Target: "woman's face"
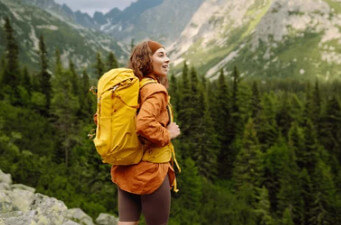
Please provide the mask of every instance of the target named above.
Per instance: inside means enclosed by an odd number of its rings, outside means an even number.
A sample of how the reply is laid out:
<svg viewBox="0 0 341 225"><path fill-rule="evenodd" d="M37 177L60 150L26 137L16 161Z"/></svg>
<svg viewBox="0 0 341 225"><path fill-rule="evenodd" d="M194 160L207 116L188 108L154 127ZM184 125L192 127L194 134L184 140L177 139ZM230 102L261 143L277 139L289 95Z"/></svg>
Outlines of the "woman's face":
<svg viewBox="0 0 341 225"><path fill-rule="evenodd" d="M159 48L152 56L152 63L153 71L156 75L163 76L167 76L167 75L169 68L169 59L167 56L167 54L164 48Z"/></svg>

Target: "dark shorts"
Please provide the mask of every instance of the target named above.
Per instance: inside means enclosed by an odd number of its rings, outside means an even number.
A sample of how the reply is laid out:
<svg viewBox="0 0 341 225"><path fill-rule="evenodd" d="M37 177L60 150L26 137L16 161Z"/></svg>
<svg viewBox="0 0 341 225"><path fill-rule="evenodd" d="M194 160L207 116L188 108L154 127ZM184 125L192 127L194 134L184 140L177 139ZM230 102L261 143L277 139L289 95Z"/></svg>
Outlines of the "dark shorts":
<svg viewBox="0 0 341 225"><path fill-rule="evenodd" d="M118 203L119 217L119 221L124 222L129 222L138 221L142 212L145 218L148 225L167 225L170 211L171 195L170 190L170 186L168 176L166 176L163 182L159 188L154 192L150 194L142 195L138 195L127 192L122 190L118 187Z"/></svg>

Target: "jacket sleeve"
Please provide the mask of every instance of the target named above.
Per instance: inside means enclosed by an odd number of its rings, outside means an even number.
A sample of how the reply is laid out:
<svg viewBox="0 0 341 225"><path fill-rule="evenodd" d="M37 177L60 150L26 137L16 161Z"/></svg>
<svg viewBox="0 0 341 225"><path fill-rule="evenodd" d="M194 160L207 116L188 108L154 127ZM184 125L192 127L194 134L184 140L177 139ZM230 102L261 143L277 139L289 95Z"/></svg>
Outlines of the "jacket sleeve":
<svg viewBox="0 0 341 225"><path fill-rule="evenodd" d="M158 117L160 113L167 105L167 94L164 92L156 92L149 95L144 100L141 105L139 112L137 116L136 123L137 134L141 136L157 146L163 146L167 145L170 141L170 136L168 131L166 127L162 126L160 122L158 122L156 118Z"/></svg>

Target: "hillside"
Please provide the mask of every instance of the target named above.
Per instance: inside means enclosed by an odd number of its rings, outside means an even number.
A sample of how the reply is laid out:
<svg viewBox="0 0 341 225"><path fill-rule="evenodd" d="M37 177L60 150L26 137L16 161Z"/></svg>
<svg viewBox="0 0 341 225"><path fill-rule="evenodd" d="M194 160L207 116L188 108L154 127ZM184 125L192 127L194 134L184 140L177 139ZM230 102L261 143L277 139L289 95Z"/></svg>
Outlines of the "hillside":
<svg viewBox="0 0 341 225"><path fill-rule="evenodd" d="M8 16L15 31L15 37L19 45L20 51L20 61L23 62L31 68L37 68L38 58L37 52L39 48L39 36L43 34L47 47L47 51L51 62L57 48L61 53L63 63L66 64L70 57L79 68L90 66L95 60L97 50L106 56L108 52L113 51L117 57L123 59L127 54L118 44L116 40L109 36L101 33L92 31L81 26L73 23L59 15L51 13L34 6L25 4L18 0L0 0L0 12L3 17ZM4 52L5 41L4 28L4 20L1 20L0 35L1 39L0 52L1 56Z"/></svg>
<svg viewBox="0 0 341 225"><path fill-rule="evenodd" d="M240 1L220 0L207 0L200 7L182 33L179 39L171 45L171 55L174 60L175 69L179 69L184 60L195 66L208 77L215 77L218 71L222 68L228 72L232 71L234 64L239 67L243 75L265 77L295 77L311 79L317 77L327 80L340 77L341 73L341 31L341 9L339 0L327 0L323 1L311 0L303 0L297 1L289 0L244 0Z"/></svg>

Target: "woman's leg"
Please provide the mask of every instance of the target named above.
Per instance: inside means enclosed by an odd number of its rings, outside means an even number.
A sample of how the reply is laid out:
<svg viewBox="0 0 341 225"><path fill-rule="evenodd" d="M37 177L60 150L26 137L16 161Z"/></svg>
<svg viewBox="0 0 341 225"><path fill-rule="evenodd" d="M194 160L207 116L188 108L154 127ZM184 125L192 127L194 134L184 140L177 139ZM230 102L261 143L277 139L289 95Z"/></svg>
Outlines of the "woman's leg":
<svg viewBox="0 0 341 225"><path fill-rule="evenodd" d="M151 194L141 196L142 211L145 217L146 221L148 225L166 225L168 222L170 211L171 197L169 179L167 174L162 184L156 191Z"/></svg>
<svg viewBox="0 0 341 225"><path fill-rule="evenodd" d="M141 212L141 203L140 196L121 190L118 186L118 205L119 217L119 221L118 225L136 225L138 224Z"/></svg>

